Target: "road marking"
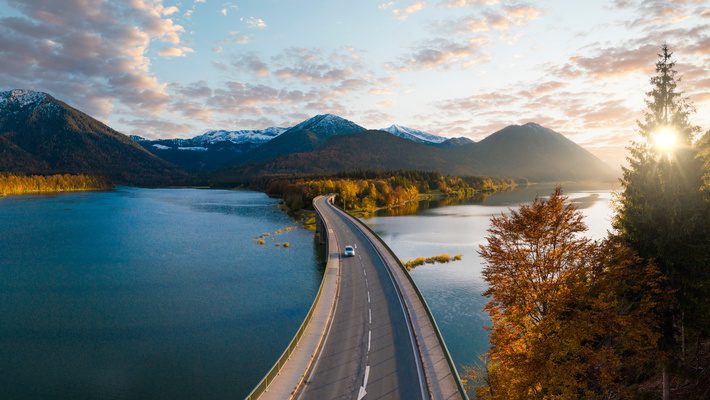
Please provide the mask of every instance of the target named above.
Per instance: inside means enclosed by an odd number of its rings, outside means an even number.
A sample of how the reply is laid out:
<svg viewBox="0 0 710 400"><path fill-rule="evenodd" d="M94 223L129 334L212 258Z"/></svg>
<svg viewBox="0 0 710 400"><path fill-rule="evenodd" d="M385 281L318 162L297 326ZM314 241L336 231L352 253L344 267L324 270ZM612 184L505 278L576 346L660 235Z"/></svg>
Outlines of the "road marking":
<svg viewBox="0 0 710 400"><path fill-rule="evenodd" d="M364 380L363 384L360 388L358 395L358 400L361 400L366 394L366 388L369 376L370 366L366 366Z"/></svg>
<svg viewBox="0 0 710 400"><path fill-rule="evenodd" d="M369 330L368 333L368 343L367 352L371 351L370 350L371 344L371 330Z"/></svg>
<svg viewBox="0 0 710 400"><path fill-rule="evenodd" d="M368 309L369 315L369 324L373 323L372 322L372 318L371 309Z"/></svg>
<svg viewBox="0 0 710 400"><path fill-rule="evenodd" d="M357 400L360 400L365 397L366 393L365 388L361 386L359 390L359 391L358 395Z"/></svg>
<svg viewBox="0 0 710 400"><path fill-rule="evenodd" d="M372 302L371 301L370 298L370 294L369 289L367 293L368 303Z"/></svg>

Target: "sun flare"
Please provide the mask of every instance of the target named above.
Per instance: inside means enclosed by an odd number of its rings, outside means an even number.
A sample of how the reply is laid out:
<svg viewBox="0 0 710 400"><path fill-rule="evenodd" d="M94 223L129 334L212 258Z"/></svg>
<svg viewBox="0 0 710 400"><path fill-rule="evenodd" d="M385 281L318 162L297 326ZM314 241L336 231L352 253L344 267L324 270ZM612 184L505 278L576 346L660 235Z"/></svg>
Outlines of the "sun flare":
<svg viewBox="0 0 710 400"><path fill-rule="evenodd" d="M676 142L676 131L672 128L668 127L664 127L657 130L653 135L653 141L655 146L661 151L666 153L670 153L674 149Z"/></svg>

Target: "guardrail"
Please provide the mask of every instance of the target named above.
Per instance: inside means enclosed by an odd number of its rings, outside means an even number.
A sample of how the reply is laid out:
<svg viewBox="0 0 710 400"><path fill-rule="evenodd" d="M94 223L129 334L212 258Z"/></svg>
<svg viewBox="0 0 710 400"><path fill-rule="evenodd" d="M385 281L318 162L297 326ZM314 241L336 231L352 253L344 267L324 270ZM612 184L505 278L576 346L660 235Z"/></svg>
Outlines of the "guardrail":
<svg viewBox="0 0 710 400"><path fill-rule="evenodd" d="M447 362L453 375L456 379L457 388L464 399L469 400L465 389L462 383L456 367L446 345L434 318L426 301L410 274L392 249L366 224L359 219L349 214L360 226L361 226L369 232L374 235L396 261L400 268L404 271L407 278L412 285L428 316L431 322L439 342L443 350ZM333 203L333 205L347 214L347 212Z"/></svg>
<svg viewBox="0 0 710 400"><path fill-rule="evenodd" d="M281 369L285 364L296 347L312 317L315 308L319 301L324 287L325 279L322 279L316 296L303 322L287 347L269 371L259 383L244 400L254 400L258 398L267 390L269 385L279 373ZM316 209L317 218L321 220L324 226L325 234L327 235L328 230L326 221L320 215L319 211ZM326 257L330 256L330 243L326 239ZM323 278L326 277L324 272Z"/></svg>

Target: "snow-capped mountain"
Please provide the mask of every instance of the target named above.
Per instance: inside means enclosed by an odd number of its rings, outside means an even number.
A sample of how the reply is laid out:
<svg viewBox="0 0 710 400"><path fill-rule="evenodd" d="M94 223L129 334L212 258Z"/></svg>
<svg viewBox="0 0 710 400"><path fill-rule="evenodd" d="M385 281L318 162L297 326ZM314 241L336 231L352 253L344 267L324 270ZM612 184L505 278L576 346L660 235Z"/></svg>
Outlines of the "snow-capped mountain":
<svg viewBox="0 0 710 400"><path fill-rule="evenodd" d="M0 109L6 109L12 107L24 108L30 106L37 106L48 97L47 93L21 89L15 89L7 91L0 91Z"/></svg>
<svg viewBox="0 0 710 400"><path fill-rule="evenodd" d="M334 135L349 134L367 130L353 122L333 114L321 114L313 117L298 124L293 127L288 129L288 131L303 131L308 130L316 133L321 136L325 137Z"/></svg>
<svg viewBox="0 0 710 400"><path fill-rule="evenodd" d="M169 181L184 175L173 166L153 156L127 137L80 111L44 92L20 89L0 91L0 171L28 174L42 174L65 173L99 175L118 183L149 185Z"/></svg>
<svg viewBox="0 0 710 400"><path fill-rule="evenodd" d="M169 161L189 171L199 171L212 170L265 143L285 132L288 128L273 127L259 130L210 130L191 138L183 138L151 140L135 135L130 138L159 157Z"/></svg>
<svg viewBox="0 0 710 400"><path fill-rule="evenodd" d="M191 139L193 143L202 145L213 144L220 142L228 141L235 144L249 143L262 144L278 136L289 128L277 127L269 127L269 128L258 130L239 130L235 131L219 130L209 130L202 134Z"/></svg>
<svg viewBox="0 0 710 400"><path fill-rule="evenodd" d="M425 144L437 144L445 142L448 138L432 134L411 128L410 128L394 124L388 127L380 129L381 130L402 138Z"/></svg>

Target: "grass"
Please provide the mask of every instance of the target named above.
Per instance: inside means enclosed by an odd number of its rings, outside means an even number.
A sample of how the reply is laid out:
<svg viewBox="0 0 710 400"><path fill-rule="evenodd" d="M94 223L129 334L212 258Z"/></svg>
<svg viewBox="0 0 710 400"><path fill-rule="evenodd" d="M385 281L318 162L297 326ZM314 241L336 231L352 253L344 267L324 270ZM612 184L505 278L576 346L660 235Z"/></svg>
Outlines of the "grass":
<svg viewBox="0 0 710 400"><path fill-rule="evenodd" d="M417 267L425 264L448 263L454 261L459 261L462 259L462 255L458 254L454 256L450 256L447 252L442 254L430 257L418 257L414 259L406 261L404 263L405 268L409 271Z"/></svg>

